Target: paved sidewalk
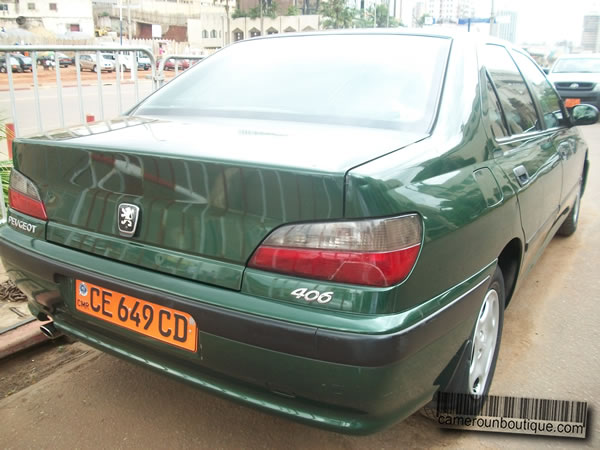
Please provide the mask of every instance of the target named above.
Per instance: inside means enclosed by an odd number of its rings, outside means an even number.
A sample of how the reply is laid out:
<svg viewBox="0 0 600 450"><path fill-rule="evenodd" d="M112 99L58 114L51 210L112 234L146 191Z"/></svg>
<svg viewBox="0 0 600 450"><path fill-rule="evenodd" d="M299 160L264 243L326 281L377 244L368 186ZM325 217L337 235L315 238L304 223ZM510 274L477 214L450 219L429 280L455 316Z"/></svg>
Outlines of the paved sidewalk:
<svg viewBox="0 0 600 450"><path fill-rule="evenodd" d="M9 302L5 299L0 298L0 359L48 340L41 332L39 328L42 323L36 320L29 312L26 301ZM0 262L0 283L4 283L8 278L5 270Z"/></svg>

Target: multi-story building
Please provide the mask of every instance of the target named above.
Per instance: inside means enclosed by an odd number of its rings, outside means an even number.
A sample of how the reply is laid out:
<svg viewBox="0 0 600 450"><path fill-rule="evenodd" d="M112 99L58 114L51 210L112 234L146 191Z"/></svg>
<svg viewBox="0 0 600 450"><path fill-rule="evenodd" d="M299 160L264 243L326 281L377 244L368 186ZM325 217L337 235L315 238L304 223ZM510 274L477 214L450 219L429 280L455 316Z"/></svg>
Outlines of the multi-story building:
<svg viewBox="0 0 600 450"><path fill-rule="evenodd" d="M427 0L427 13L435 19L436 23L458 23L458 19L461 18L473 17L474 8L473 4L473 0Z"/></svg>
<svg viewBox="0 0 600 450"><path fill-rule="evenodd" d="M584 16L583 30L582 37L582 46L584 51L588 51L596 53L600 51L600 14L589 14Z"/></svg>
<svg viewBox="0 0 600 450"><path fill-rule="evenodd" d="M503 10L496 13L496 19L495 34L500 38L508 41L516 44L517 30L517 20L518 16L515 11L507 11Z"/></svg>
<svg viewBox="0 0 600 450"><path fill-rule="evenodd" d="M70 32L81 32L90 36L94 36L94 24L91 0L28 0L24 1L16 0L0 0L0 25L6 29L18 28L33 29L41 27L60 36Z"/></svg>

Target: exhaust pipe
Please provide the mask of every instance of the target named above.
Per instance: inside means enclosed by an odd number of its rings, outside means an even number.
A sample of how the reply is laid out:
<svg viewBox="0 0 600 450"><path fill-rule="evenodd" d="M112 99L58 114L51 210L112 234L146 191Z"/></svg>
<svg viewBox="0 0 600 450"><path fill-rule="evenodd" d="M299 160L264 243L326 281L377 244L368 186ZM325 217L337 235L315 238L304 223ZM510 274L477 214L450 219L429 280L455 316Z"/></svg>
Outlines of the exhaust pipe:
<svg viewBox="0 0 600 450"><path fill-rule="evenodd" d="M57 330L53 322L50 322L40 326L40 331L48 338L52 340L62 336L61 332Z"/></svg>

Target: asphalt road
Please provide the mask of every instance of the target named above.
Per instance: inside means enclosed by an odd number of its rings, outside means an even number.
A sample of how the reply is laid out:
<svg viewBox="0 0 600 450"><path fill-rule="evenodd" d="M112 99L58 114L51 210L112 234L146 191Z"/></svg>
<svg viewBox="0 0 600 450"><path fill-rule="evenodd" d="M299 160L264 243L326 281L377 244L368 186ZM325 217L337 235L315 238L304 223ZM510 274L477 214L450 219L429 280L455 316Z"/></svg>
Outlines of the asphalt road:
<svg viewBox="0 0 600 450"><path fill-rule="evenodd" d="M598 265L600 255L600 124L583 129L590 145L591 172L586 194L583 199L579 228L574 237L554 239L506 311L503 340L492 393L500 395L588 401L591 411L587 440L443 430L417 413L405 421L377 434L365 437L349 437L304 426L223 400L142 368L95 351L65 365L42 380L0 401L0 448L98 448L303 448L381 448L430 447L473 448L585 447L600 448L600 427L596 413L600 402L600 340L599 315L600 283Z"/></svg>

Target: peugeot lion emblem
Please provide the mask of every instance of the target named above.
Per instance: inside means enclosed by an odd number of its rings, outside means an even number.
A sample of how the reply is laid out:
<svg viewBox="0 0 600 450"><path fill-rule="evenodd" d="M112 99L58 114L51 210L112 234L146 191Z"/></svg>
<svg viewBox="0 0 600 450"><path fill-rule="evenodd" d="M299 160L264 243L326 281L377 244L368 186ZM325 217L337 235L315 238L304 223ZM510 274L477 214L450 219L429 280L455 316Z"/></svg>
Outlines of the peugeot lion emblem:
<svg viewBox="0 0 600 450"><path fill-rule="evenodd" d="M121 235L127 237L132 237L136 231L139 214L139 207L135 205L126 203L121 203L118 207L118 228Z"/></svg>

